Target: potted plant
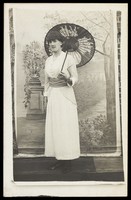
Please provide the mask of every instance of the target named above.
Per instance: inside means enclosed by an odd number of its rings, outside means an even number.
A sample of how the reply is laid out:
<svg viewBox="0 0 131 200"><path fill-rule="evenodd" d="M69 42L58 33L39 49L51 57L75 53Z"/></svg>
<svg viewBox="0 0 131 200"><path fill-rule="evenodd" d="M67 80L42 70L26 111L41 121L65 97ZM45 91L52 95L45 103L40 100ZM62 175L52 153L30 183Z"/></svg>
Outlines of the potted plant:
<svg viewBox="0 0 131 200"><path fill-rule="evenodd" d="M44 53L45 52L44 50L38 42L34 41L27 45L26 45L24 50L23 53L23 65L26 76L25 82L24 86L25 96L23 103L25 104L25 107L27 107L29 102L30 102L31 92L30 87L33 85L41 85L41 83L39 79L41 70L44 66L45 61L46 57Z"/></svg>

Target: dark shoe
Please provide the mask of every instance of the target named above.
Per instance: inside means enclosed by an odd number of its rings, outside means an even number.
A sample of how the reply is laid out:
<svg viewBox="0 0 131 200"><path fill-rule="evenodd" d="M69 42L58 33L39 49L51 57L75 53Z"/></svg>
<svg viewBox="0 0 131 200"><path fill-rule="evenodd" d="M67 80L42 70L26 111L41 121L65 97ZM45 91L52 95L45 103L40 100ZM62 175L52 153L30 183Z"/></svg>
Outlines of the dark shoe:
<svg viewBox="0 0 131 200"><path fill-rule="evenodd" d="M65 173L63 174L68 173L72 171L72 168L71 161L65 161L65 162L62 167L62 172Z"/></svg>
<svg viewBox="0 0 131 200"><path fill-rule="evenodd" d="M61 161L58 161L48 169L54 170L60 167L61 167L62 164Z"/></svg>

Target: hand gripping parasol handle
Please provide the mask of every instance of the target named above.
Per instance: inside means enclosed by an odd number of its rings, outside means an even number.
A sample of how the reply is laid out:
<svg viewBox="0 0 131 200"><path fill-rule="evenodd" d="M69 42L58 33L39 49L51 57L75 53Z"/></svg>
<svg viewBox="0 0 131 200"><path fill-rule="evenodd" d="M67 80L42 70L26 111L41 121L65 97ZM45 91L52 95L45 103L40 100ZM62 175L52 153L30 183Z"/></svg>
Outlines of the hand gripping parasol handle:
<svg viewBox="0 0 131 200"><path fill-rule="evenodd" d="M65 58L62 65L61 72L62 72L65 62L65 61L67 57L68 52L67 50L65 57Z"/></svg>

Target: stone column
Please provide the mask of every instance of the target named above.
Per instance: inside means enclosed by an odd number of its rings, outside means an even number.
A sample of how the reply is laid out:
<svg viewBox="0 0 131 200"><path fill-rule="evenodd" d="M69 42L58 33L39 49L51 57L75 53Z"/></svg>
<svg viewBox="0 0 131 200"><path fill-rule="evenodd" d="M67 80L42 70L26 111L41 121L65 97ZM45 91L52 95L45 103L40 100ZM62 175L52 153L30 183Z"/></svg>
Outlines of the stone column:
<svg viewBox="0 0 131 200"><path fill-rule="evenodd" d="M29 104L27 110L27 116L26 114L27 119L34 120L40 120L45 118L45 111L43 103L43 94L44 88L45 87L41 86L41 83L38 78L32 78L29 83L31 92L31 96Z"/></svg>

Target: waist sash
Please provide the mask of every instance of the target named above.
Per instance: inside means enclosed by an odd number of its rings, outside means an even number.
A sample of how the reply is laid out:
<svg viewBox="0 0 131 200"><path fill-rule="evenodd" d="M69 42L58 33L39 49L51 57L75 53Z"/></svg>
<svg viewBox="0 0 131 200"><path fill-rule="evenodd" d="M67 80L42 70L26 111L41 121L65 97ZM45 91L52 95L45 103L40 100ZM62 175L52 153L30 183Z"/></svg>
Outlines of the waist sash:
<svg viewBox="0 0 131 200"><path fill-rule="evenodd" d="M49 86L52 87L62 87L67 86L67 82L63 79L55 78L49 78Z"/></svg>

